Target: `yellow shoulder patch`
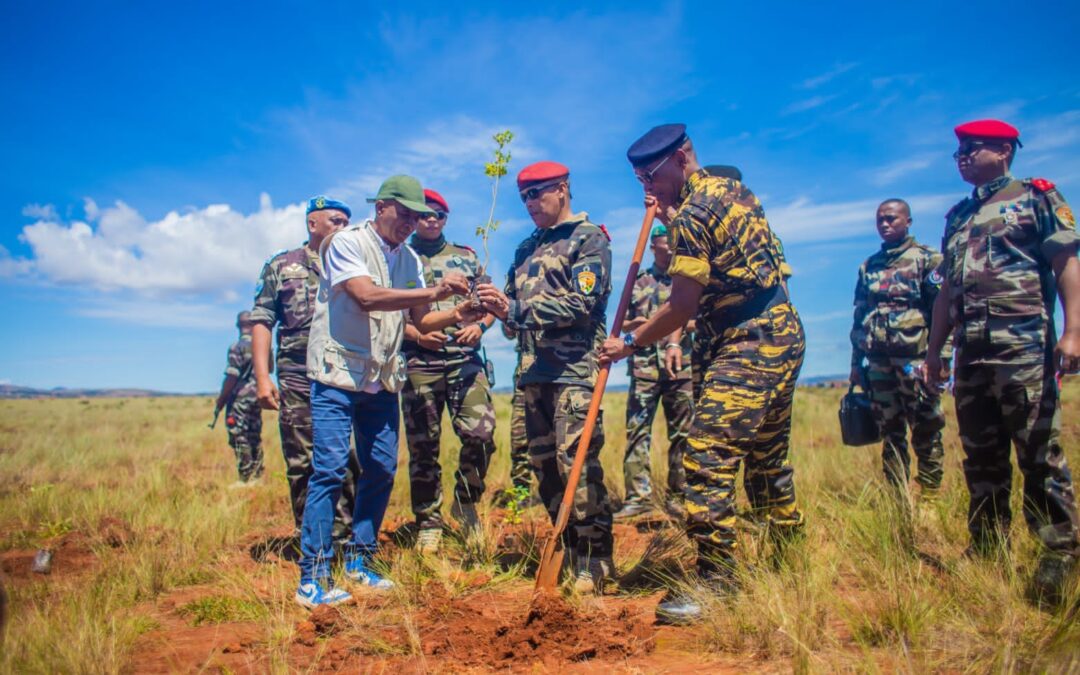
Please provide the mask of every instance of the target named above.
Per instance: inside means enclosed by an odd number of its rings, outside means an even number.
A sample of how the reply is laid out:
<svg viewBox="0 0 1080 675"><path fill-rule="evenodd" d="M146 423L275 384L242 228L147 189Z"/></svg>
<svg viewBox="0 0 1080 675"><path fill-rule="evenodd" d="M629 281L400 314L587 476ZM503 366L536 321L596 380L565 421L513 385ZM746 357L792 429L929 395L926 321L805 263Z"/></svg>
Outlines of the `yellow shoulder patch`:
<svg viewBox="0 0 1080 675"><path fill-rule="evenodd" d="M1071 209L1068 205L1061 205L1054 211L1058 219L1072 227L1076 226L1075 217Z"/></svg>
<svg viewBox="0 0 1080 675"><path fill-rule="evenodd" d="M579 287L584 294L591 294L595 288L596 280L596 274L589 270L582 270L577 276Z"/></svg>

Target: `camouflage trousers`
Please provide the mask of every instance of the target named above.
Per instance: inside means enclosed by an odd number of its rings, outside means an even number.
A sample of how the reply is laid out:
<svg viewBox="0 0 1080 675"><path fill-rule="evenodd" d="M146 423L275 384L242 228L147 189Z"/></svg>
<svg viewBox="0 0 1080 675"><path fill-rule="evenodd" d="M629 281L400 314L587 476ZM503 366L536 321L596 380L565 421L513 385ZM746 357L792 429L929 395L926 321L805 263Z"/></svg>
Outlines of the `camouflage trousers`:
<svg viewBox="0 0 1080 675"><path fill-rule="evenodd" d="M934 490L940 488L943 475L943 460L942 431L945 425L939 394L928 389L916 375L914 370L922 363L921 359L904 358L872 357L868 360L868 377L873 412L883 436L883 469L886 480L893 485L907 486L911 476L907 428L911 427L911 445L917 458L917 482L924 488Z"/></svg>
<svg viewBox="0 0 1080 675"><path fill-rule="evenodd" d="M520 487L529 488L532 476L529 458L529 445L525 422L525 400L523 391L516 386L516 381L511 403L510 434L510 471L511 485L515 488Z"/></svg>
<svg viewBox="0 0 1080 675"><path fill-rule="evenodd" d="M700 568L708 568L711 561L733 561L736 544L735 481L741 464L745 464L744 487L755 514L763 519L775 535L796 531L804 522L796 503L793 469L788 461L792 407L797 377L802 365L805 343L801 320L790 305L784 304L770 309L766 315L727 330L709 342L701 333L696 339L693 361L695 414L684 457L686 484L684 491L689 537L697 543Z"/></svg>
<svg viewBox="0 0 1080 675"><path fill-rule="evenodd" d="M280 397L279 428L294 521L297 534L301 528L309 483L312 473L313 431L310 406L311 396L311 382L303 372L279 372L278 379ZM354 449L347 466L342 493L335 506L335 518L333 528L334 541L345 542L351 541L352 517L355 500L355 486L360 470Z"/></svg>
<svg viewBox="0 0 1080 675"><path fill-rule="evenodd" d="M955 377L955 402L960 435L965 454L963 469L970 495L969 529L975 548L993 547L1002 537L1007 539L1011 520L1010 504L1012 467L1010 462L1011 444L1016 446L1018 465L1023 476L1023 511L1027 525L1050 550L1080 554L1079 522L1071 475L1059 440L1060 428L1059 390L1052 370L1043 364L988 365L958 364Z"/></svg>
<svg viewBox="0 0 1080 675"><path fill-rule="evenodd" d="M464 363L450 365L440 372L424 372L411 369L401 395L409 454L409 472L413 513L420 528L442 526L442 472L439 460L442 419L444 407L448 409L453 429L461 443L458 466L455 472L454 498L458 503L469 504L478 502L485 491L485 480L494 446L495 415L488 382L482 362L472 359Z"/></svg>
<svg viewBox="0 0 1080 675"><path fill-rule="evenodd" d="M668 378L654 380L632 377L630 386L626 416L627 446L623 466L627 503L647 503L652 495L650 451L652 428L658 407L662 404L667 424L669 445L668 456L668 478L667 483L669 495L681 497L685 480L683 457L686 443L693 419L693 385L690 379L675 380Z"/></svg>
<svg viewBox="0 0 1080 675"><path fill-rule="evenodd" d="M226 423L230 445L236 457L238 474L241 481L247 481L257 479L262 476L264 470L263 455L261 444L262 421L261 410L255 394L254 382L248 382L240 390L226 409Z"/></svg>
<svg viewBox="0 0 1080 675"><path fill-rule="evenodd" d="M573 384L535 383L523 385L524 404L528 414L525 418L529 441L530 463L537 478L539 495L552 521L556 521L578 444L582 435L592 395L591 387ZM601 413L591 438L580 480L575 491L569 523L563 535L565 549L580 557L611 556L613 552L612 511L604 483L604 472L599 458L604 442Z"/></svg>

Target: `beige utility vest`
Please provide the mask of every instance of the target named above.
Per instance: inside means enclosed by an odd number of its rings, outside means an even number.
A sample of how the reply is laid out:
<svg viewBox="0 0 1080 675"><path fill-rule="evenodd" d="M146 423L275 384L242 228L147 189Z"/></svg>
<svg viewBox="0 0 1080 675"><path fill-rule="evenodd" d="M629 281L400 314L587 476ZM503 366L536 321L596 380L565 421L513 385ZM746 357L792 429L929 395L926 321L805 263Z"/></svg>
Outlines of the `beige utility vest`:
<svg viewBox="0 0 1080 675"><path fill-rule="evenodd" d="M415 254L404 243L392 269L388 268L379 237L369 221L341 231L324 241L319 251L324 265L312 321L307 354L307 374L310 379L338 388L351 391L372 391L374 382L390 393L399 393L406 379L405 361L400 352L404 329L404 314L402 310L365 312L342 288L332 289L325 255L331 240L347 236L358 244L375 285L387 288L416 288L421 274Z"/></svg>

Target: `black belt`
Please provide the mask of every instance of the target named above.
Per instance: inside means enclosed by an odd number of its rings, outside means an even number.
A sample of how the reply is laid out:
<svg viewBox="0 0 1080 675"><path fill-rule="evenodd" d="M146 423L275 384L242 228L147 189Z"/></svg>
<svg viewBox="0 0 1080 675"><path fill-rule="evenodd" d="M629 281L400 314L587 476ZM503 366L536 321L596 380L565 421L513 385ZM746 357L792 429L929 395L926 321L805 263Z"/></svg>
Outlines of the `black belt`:
<svg viewBox="0 0 1080 675"><path fill-rule="evenodd" d="M778 284L772 288L764 289L739 306L721 314L718 318L717 324L726 327L732 327L756 318L769 309L789 302L789 297L783 284Z"/></svg>

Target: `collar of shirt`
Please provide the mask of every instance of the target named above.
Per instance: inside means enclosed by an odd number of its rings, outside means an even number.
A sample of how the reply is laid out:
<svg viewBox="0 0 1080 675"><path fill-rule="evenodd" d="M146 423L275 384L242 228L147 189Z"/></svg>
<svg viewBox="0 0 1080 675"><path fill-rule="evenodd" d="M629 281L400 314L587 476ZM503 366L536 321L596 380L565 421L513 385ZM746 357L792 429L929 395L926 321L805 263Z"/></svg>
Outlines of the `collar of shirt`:
<svg viewBox="0 0 1080 675"><path fill-rule="evenodd" d="M690 195L704 180L710 176L705 169L699 169L690 176L684 184L680 192L680 202L685 202Z"/></svg>
<svg viewBox="0 0 1080 675"><path fill-rule="evenodd" d="M975 187L972 194L974 199L981 201L986 201L997 192L1013 180L1013 177L1007 171L1004 175L980 186Z"/></svg>
<svg viewBox="0 0 1080 675"><path fill-rule="evenodd" d="M549 228L536 228L541 234L541 236L547 233L556 231L564 227L573 225L573 227L587 220L588 216L587 212L584 211L576 214L572 214L568 220L562 221Z"/></svg>
<svg viewBox="0 0 1080 675"><path fill-rule="evenodd" d="M909 234L903 240L894 243L884 242L882 243L881 250L886 253L899 253L904 251L911 247L914 243L914 236Z"/></svg>
<svg viewBox="0 0 1080 675"><path fill-rule="evenodd" d="M442 233L435 239L426 239L419 237L414 233L411 238L409 244L416 252L427 257L431 257L437 254L445 248L447 242L445 237Z"/></svg>
<svg viewBox="0 0 1080 675"><path fill-rule="evenodd" d="M666 270L660 268L655 261L650 268L649 273L655 278L659 280L665 281L669 278Z"/></svg>

